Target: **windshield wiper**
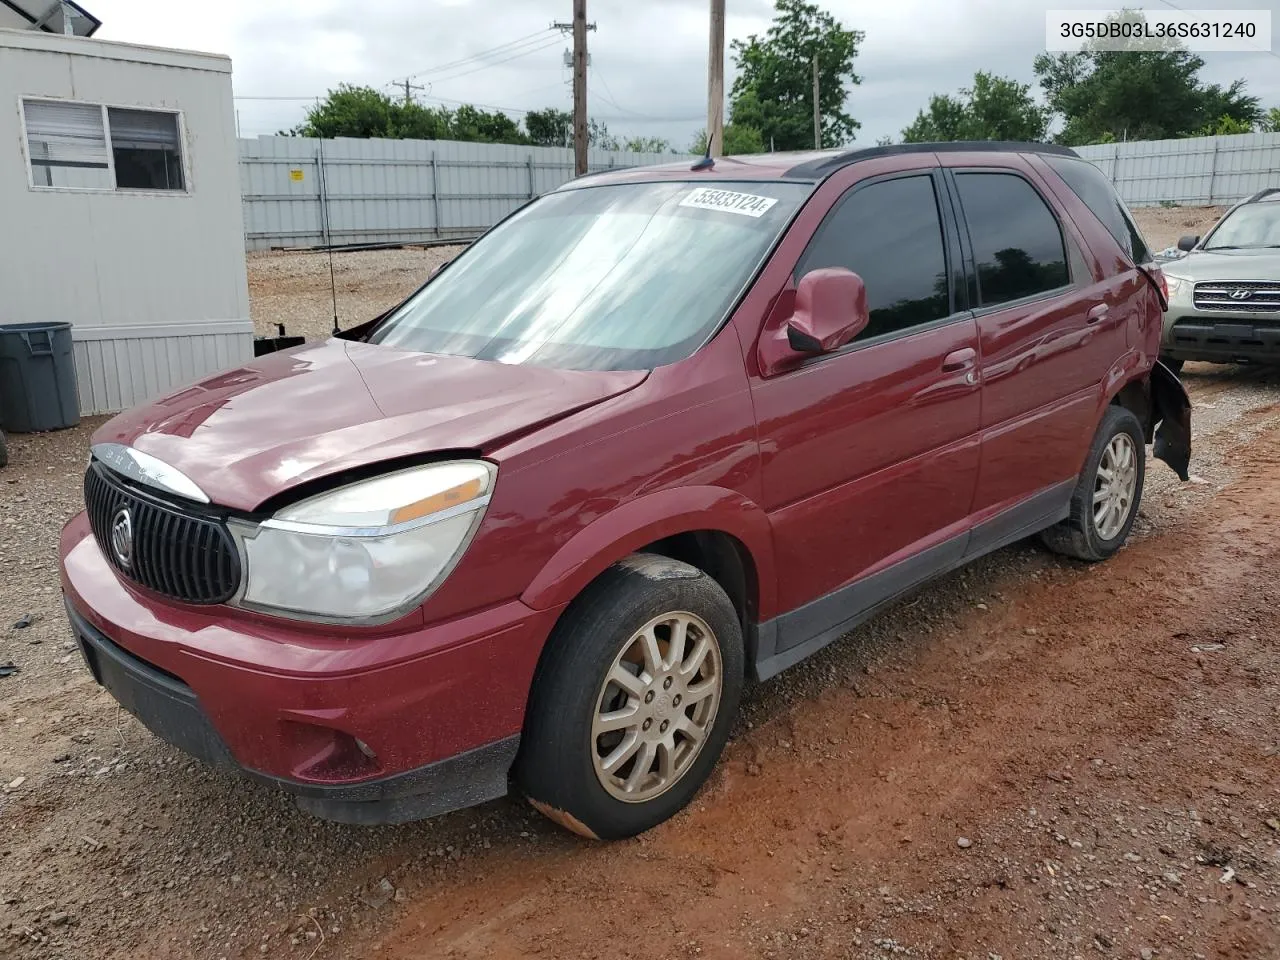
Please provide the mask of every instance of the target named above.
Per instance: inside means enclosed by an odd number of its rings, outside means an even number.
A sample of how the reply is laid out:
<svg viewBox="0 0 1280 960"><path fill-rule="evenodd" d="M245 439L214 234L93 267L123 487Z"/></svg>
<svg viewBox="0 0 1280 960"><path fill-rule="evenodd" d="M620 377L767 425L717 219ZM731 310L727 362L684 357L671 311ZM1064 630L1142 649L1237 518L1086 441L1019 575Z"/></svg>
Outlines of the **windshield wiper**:
<svg viewBox="0 0 1280 960"><path fill-rule="evenodd" d="M1221 250L1246 250L1269 249L1280 249L1280 244L1254 244L1250 245L1223 245L1203 248L1208 251Z"/></svg>

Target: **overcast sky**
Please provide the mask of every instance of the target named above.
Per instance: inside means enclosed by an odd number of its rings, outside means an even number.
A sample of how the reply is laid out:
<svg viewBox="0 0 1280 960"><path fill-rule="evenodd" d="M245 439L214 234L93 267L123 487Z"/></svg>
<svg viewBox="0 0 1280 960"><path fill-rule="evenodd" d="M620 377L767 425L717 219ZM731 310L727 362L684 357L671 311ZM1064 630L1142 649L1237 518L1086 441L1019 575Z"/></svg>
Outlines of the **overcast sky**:
<svg viewBox="0 0 1280 960"><path fill-rule="evenodd" d="M570 73L561 62L571 40L547 28L552 21L571 18L571 0L225 0L199 4L169 0L81 0L103 23L100 38L227 53L233 58L236 97L314 97L343 81L383 88L409 74L423 89L412 93L427 102L454 106L460 101L506 108L518 117L521 110L571 106ZM955 92L980 68L1033 84L1032 58L1044 48L1045 9L1104 8L1097 0L889 0L818 0L846 26L866 31L855 67L863 82L850 91L846 109L863 124L856 141L868 145L884 134L895 138L934 92ZM587 17L599 26L589 37L592 65L588 81L590 113L619 134L657 135L683 147L705 123L708 0L589 0ZM1242 76L1266 107L1280 106L1280 54L1207 54L1203 79L1224 84ZM237 99L241 135L272 133L300 122L306 103L298 100ZM772 0L727 0L727 38L765 32L771 16ZM1265 8L1276 5L1255 0L1177 0L1178 7ZM1273 17L1272 49L1280 52L1280 14ZM510 45L481 59L448 66L506 44Z"/></svg>

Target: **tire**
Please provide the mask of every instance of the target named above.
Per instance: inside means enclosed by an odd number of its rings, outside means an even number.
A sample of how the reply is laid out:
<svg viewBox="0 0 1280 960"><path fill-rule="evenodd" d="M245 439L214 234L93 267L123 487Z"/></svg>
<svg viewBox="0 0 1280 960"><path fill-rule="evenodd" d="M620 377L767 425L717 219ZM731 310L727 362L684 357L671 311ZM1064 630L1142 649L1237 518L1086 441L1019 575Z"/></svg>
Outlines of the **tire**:
<svg viewBox="0 0 1280 960"><path fill-rule="evenodd" d="M0 430L0 469L8 464L8 456L7 443L4 432Z"/></svg>
<svg viewBox="0 0 1280 960"><path fill-rule="evenodd" d="M1125 542L1139 510L1145 477L1145 447L1142 427L1136 416L1126 408L1111 404L1104 414L1072 496L1069 518L1042 532L1041 539L1047 547L1057 553L1091 562L1103 561L1116 553ZM1118 517L1112 512L1098 517L1098 497L1107 498L1114 511L1122 509L1124 513ZM1121 473L1118 485L1114 486L1099 472ZM1132 461L1124 461L1122 450L1130 450ZM1113 490L1109 498L1104 488ZM1131 474L1127 483L1123 474Z"/></svg>
<svg viewBox="0 0 1280 960"><path fill-rule="evenodd" d="M1181 359L1176 359L1165 357L1160 357L1160 362L1173 373L1176 375L1180 373L1184 365L1185 361Z"/></svg>
<svg viewBox="0 0 1280 960"><path fill-rule="evenodd" d="M653 554L636 554L608 569L570 606L550 638L535 676L515 773L516 784L536 808L561 825L589 838L609 840L633 836L664 822L688 804L709 775L723 749L740 702L744 671L742 632L735 608L719 584L696 567ZM675 637L683 637L681 660L690 672L686 676L672 656ZM702 659L695 664L704 636L708 642ZM647 628L654 644L641 640ZM627 689L608 678L621 677Z"/></svg>

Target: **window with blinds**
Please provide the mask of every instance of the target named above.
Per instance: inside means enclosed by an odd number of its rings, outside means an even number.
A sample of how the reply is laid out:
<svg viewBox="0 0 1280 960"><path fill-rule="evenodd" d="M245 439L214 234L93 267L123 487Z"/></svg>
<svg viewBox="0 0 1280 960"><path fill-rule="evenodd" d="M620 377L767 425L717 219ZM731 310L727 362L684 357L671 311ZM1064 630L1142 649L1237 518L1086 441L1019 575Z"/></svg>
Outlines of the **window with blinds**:
<svg viewBox="0 0 1280 960"><path fill-rule="evenodd" d="M32 180L35 186L111 189L114 185L110 165L102 108L95 105L27 100L23 103Z"/></svg>
<svg viewBox="0 0 1280 960"><path fill-rule="evenodd" d="M108 107L107 111L109 131L117 189L184 190L184 185L177 114L165 112Z"/></svg>
<svg viewBox="0 0 1280 960"><path fill-rule="evenodd" d="M172 112L103 106L61 101L23 100L23 109L32 182L35 187L161 191L186 191L178 114Z"/></svg>

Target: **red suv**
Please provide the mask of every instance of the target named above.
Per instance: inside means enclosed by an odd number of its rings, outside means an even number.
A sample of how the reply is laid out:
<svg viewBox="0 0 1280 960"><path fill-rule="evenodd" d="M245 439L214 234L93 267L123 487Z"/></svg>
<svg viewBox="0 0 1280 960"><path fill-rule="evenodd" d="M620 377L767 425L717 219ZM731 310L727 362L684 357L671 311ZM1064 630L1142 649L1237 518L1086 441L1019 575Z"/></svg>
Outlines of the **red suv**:
<svg viewBox="0 0 1280 960"><path fill-rule="evenodd" d="M1127 212L1103 176L1068 150L1035 144L902 145L842 153L724 159L584 177L518 210L387 314L337 338L268 356L116 417L95 434L82 512L63 531L62 576L69 617L93 676L158 735L195 756L294 791L302 808L331 819L374 824L429 816L519 790L554 820L591 837L616 838L646 830L681 810L708 776L728 737L746 678L767 679L833 641L902 593L1003 545L1039 532L1053 550L1101 561L1123 545L1141 502L1147 442L1186 478L1190 406L1178 380L1158 364L1163 282Z"/></svg>

